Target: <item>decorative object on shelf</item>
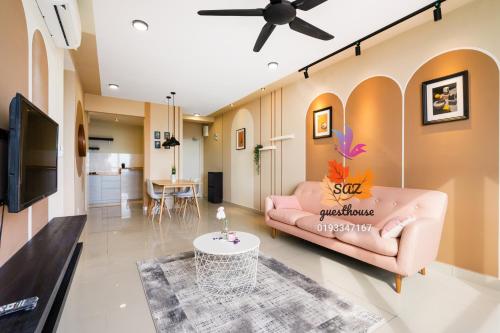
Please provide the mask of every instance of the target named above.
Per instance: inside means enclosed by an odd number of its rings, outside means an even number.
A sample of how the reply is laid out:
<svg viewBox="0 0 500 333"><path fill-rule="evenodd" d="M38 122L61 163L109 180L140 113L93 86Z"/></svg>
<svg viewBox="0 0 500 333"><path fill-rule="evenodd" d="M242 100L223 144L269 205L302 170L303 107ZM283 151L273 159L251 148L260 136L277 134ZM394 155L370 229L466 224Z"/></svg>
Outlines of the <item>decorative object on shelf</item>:
<svg viewBox="0 0 500 333"><path fill-rule="evenodd" d="M290 135L285 135L271 138L270 140L271 142L280 141L288 140L296 138L294 134L288 134Z"/></svg>
<svg viewBox="0 0 500 333"><path fill-rule="evenodd" d="M272 150L276 150L277 148L278 147L272 145L270 146L265 146L258 150L262 151L260 152L265 151Z"/></svg>
<svg viewBox="0 0 500 333"><path fill-rule="evenodd" d="M160 140L161 138L161 132L159 131L154 131L154 139L156 140Z"/></svg>
<svg viewBox="0 0 500 333"><path fill-rule="evenodd" d="M468 83L468 70L453 74L421 83L422 85L422 99L423 125L461 120L465 120L469 118Z"/></svg>
<svg viewBox="0 0 500 333"><path fill-rule="evenodd" d="M222 227L221 234L223 238L223 239L228 240L229 227L229 223L226 216L224 209L222 206L218 208L217 211L216 217L218 221L222 223Z"/></svg>
<svg viewBox="0 0 500 333"><path fill-rule="evenodd" d="M78 152L80 157L85 157L87 148L86 141L85 132L83 124L80 124L78 128L78 140L77 138L78 144Z"/></svg>
<svg viewBox="0 0 500 333"><path fill-rule="evenodd" d="M242 150L246 149L246 129L244 128L240 129L239 128L236 132L236 150Z"/></svg>
<svg viewBox="0 0 500 333"><path fill-rule="evenodd" d="M258 144L254 147L254 161L256 168L257 174L260 174L260 149L262 149L264 145Z"/></svg>
<svg viewBox="0 0 500 333"><path fill-rule="evenodd" d="M171 171L171 179L172 183L176 183L177 179L176 172L176 167L174 166L172 166Z"/></svg>
<svg viewBox="0 0 500 333"><path fill-rule="evenodd" d="M161 142L156 140L154 141L155 147L155 149L160 149L161 147Z"/></svg>
<svg viewBox="0 0 500 333"><path fill-rule="evenodd" d="M332 137L332 107L328 107L313 112L313 139L318 139Z"/></svg>

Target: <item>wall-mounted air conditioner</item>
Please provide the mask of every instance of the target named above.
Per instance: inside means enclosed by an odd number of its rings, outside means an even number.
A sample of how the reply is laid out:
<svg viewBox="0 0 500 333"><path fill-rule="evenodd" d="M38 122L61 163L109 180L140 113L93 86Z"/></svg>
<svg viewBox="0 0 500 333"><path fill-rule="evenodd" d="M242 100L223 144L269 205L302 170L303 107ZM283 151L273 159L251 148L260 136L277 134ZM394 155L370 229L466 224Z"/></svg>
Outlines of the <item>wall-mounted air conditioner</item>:
<svg viewBox="0 0 500 333"><path fill-rule="evenodd" d="M77 1L75 0L37 0L38 6L56 46L61 48L70 49L75 49L79 47L81 42L81 33L82 35L80 16Z"/></svg>

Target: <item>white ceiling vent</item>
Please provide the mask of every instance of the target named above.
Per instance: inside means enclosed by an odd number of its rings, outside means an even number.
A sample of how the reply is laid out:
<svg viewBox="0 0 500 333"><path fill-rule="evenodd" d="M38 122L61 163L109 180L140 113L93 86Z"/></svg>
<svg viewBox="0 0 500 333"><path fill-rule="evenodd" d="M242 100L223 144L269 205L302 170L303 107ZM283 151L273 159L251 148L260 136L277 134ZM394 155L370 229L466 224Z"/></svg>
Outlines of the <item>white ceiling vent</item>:
<svg viewBox="0 0 500 333"><path fill-rule="evenodd" d="M80 17L78 6L76 0L37 0L38 5L50 33L57 47L68 49L75 49L80 46L82 33Z"/></svg>

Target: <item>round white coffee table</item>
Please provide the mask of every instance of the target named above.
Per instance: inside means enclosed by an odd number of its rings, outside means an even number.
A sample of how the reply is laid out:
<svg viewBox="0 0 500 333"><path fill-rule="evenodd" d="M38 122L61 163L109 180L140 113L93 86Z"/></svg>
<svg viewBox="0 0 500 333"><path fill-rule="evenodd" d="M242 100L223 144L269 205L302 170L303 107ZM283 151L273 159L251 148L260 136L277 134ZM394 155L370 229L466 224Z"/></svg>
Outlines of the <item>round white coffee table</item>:
<svg viewBox="0 0 500 333"><path fill-rule="evenodd" d="M236 236L241 241L237 244L221 239L221 232L214 232L200 236L193 241L197 276L197 283L200 290L216 296L240 296L249 293L254 289L256 284L258 258L260 242L260 239L254 235L243 232L236 232Z"/></svg>

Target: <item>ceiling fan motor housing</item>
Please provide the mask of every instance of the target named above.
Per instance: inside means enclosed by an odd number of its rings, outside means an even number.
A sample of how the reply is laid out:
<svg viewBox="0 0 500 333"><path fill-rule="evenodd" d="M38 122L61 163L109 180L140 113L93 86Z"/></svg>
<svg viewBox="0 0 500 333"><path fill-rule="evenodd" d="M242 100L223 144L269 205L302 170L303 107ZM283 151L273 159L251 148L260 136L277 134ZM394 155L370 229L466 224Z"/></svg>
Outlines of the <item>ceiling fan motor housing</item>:
<svg viewBox="0 0 500 333"><path fill-rule="evenodd" d="M288 1L282 1L278 3L271 3L265 7L264 14L264 18L267 22L278 25L282 25L287 24L291 22L295 19L296 15L296 8Z"/></svg>

